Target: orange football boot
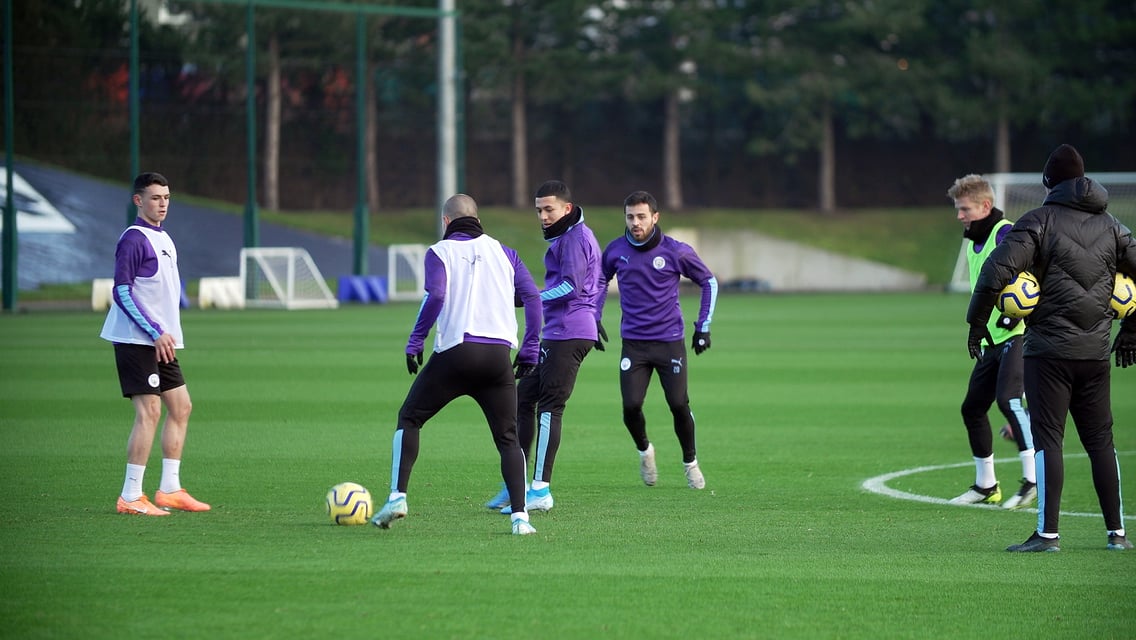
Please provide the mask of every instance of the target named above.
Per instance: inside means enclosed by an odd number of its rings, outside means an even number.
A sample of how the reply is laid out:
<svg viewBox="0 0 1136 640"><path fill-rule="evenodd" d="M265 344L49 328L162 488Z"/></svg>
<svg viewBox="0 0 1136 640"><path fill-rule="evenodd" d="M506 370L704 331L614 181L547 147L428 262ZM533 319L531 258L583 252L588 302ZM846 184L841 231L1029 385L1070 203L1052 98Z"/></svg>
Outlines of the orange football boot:
<svg viewBox="0 0 1136 640"><path fill-rule="evenodd" d="M147 496L143 494L136 500L128 502L119 495L116 507L118 513L136 515L159 516L165 516L170 514L166 511L160 509L150 502Z"/></svg>
<svg viewBox="0 0 1136 640"><path fill-rule="evenodd" d="M158 506L167 509L174 509L191 512L203 512L211 510L211 506L194 498L183 488L171 493L165 493L161 491L156 491L155 500Z"/></svg>

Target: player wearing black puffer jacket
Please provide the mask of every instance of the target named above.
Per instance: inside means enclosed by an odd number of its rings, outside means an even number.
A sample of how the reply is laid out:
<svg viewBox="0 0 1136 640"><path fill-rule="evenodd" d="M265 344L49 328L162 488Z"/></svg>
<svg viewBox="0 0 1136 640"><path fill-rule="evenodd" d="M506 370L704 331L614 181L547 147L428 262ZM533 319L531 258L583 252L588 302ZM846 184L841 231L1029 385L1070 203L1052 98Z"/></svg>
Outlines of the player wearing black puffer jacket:
<svg viewBox="0 0 1136 640"><path fill-rule="evenodd" d="M1039 516L1037 529L1024 543L1010 546L1007 551L1059 551L1058 532L1060 501L1064 478L1062 451L1066 415L1070 413L1091 464L1093 480L1108 532L1108 549L1131 549L1122 520L1118 461L1113 443L1109 361L1112 314L1109 303L1116 272L1136 276L1136 242L1128 229L1107 212L1108 194L1102 185L1084 175L1083 159L1071 145L1061 145L1050 155L1042 181L1049 191L1041 207L1024 214L985 262L978 278L966 319L971 327L967 345L972 357L981 352L982 341L988 338L987 323L999 291L1021 271L1030 271L1038 278L1041 294L1037 307L1028 318L1024 344L1025 393L1029 406L1036 453ZM1123 321L1113 348L1118 366L1136 365L1136 316Z"/></svg>

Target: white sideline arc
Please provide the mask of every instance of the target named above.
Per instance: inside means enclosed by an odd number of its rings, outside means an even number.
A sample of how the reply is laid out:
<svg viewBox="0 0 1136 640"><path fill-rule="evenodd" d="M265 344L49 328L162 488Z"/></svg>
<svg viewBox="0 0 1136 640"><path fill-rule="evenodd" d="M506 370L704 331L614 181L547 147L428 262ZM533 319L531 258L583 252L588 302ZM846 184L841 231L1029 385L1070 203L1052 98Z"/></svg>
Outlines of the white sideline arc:
<svg viewBox="0 0 1136 640"><path fill-rule="evenodd" d="M957 463L925 466L897 471L867 479L861 484L861 488L867 491L893 498L935 504L950 505L949 499L940 498L901 491L887 486L887 482L900 477L931 471L935 471L963 467L973 467L974 461ZM1101 518L1101 513L1092 513L1060 511L1061 516L1092 517ZM964 505L951 505L986 509L1003 510L1001 506L984 504L968 504ZM1018 458L1010 458L996 459L995 464L1003 463L1018 462ZM1087 458L1087 454L1066 454L1064 458ZM1017 511L1038 513L1036 508L1024 508ZM1129 455L1134 452L1117 452L1118 456Z"/></svg>

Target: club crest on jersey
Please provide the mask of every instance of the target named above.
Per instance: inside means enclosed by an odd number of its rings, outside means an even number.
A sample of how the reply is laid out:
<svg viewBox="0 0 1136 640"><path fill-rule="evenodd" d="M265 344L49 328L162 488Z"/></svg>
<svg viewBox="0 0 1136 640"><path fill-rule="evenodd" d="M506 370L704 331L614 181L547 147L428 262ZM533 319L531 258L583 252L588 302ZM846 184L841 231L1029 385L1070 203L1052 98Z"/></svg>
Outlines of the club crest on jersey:
<svg viewBox="0 0 1136 640"><path fill-rule="evenodd" d="M665 259L661 256L656 256L652 262L652 266L657 270L663 269L666 265Z"/></svg>

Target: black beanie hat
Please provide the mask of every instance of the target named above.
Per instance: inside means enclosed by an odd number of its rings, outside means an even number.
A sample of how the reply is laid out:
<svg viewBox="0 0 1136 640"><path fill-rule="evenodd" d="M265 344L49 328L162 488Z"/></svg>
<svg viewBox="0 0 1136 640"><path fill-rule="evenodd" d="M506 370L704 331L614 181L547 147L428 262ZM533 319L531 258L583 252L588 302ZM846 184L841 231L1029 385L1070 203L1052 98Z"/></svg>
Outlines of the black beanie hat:
<svg viewBox="0 0 1136 640"><path fill-rule="evenodd" d="M1084 165L1082 157L1075 148L1067 144L1061 144L1049 157L1043 171L1043 185L1049 189L1066 180L1084 176Z"/></svg>

